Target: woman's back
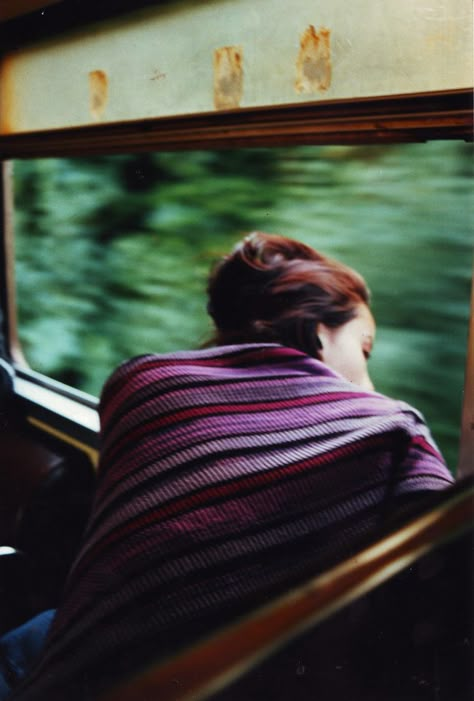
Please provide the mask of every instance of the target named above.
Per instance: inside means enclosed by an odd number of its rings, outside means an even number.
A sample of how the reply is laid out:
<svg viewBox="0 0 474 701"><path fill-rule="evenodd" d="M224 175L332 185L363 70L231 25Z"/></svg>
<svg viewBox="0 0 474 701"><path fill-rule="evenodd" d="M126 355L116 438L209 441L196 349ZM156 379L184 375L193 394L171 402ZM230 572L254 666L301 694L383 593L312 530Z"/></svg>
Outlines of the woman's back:
<svg viewBox="0 0 474 701"><path fill-rule="evenodd" d="M147 662L167 656L223 623L357 550L399 498L448 486L452 479L420 416L407 405L361 389L305 353L276 344L246 344L157 356L141 356L121 366L106 384L101 401L102 443L98 490L84 545L71 573L64 601L56 620L44 660L20 696L25 699L85 698L140 669Z"/></svg>

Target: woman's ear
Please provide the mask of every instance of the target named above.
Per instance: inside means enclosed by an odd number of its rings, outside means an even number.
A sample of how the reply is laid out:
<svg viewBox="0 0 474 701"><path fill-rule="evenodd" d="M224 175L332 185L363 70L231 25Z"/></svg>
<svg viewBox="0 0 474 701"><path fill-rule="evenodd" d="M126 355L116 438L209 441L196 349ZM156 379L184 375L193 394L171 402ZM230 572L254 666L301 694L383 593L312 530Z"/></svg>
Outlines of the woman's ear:
<svg viewBox="0 0 474 701"><path fill-rule="evenodd" d="M318 353L318 359L326 363L328 362L328 354L331 355L334 342L334 337L335 329L324 324L324 323L319 322L316 327L316 334L320 345Z"/></svg>
<svg viewBox="0 0 474 701"><path fill-rule="evenodd" d="M323 362L324 338L324 324L318 323L315 330L315 342L317 350L317 358Z"/></svg>

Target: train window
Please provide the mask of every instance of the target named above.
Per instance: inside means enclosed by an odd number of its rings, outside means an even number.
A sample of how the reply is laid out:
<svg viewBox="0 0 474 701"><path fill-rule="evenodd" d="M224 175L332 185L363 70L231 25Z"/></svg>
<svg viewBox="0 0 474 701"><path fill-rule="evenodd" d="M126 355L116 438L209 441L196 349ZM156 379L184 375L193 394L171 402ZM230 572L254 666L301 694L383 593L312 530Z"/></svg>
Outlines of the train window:
<svg viewBox="0 0 474 701"><path fill-rule="evenodd" d="M289 13L272 0L218 0L198 3L149 0L74 3L63 0L4 0L0 5L0 225L2 229L0 252L0 367L4 372L2 448L6 446L5 485L16 484L26 465L42 476L48 463L80 478L98 464L100 442L97 398L108 375L123 360L137 354L199 347L211 336L204 291L209 267L245 233L257 229L290 235L359 269L370 285L378 330L369 370L377 390L421 409L452 471L461 479L472 471L474 291L472 287L472 147L462 140L472 141L472 2L435 0L427 7L413 8L414 3L386 3L383 7L360 0L351 14L343 0L315 4L294 0ZM473 543L466 537L448 561L438 546L467 527L472 496L463 483L450 499L402 529L392 520L388 539L302 590L316 622L351 600L355 607L342 609L332 634L340 654L340 631L347 633L342 677L353 690L349 668L360 665L354 647L371 663L394 658L394 684L404 677L397 649L406 649L411 688L451 699L447 671L454 656L464 664L469 650L469 632L449 605L442 613L449 627L438 627L438 591L465 615L471 582L465 566ZM395 602L428 600L421 619L398 615L399 606L387 607L387 594ZM396 654L386 656L374 603L384 612ZM301 624L292 612L282 614L282 642ZM313 684L298 656L289 676ZM57 558L56 539L33 527L35 544L39 536ZM378 591L378 585L401 570L402 585ZM89 505L90 489L82 498L71 479L71 503ZM27 509L6 504L16 528ZM274 607L268 629L256 622L276 647ZM64 524L47 505L54 532L62 533ZM255 655L266 655L264 639L253 636ZM271 675L280 693L284 687L273 673L280 660L273 657ZM325 628L318 637L332 664ZM427 585L436 578L435 596L426 598ZM41 553L28 549L46 571ZM292 590L288 601L303 611ZM426 682L428 666L437 683ZM375 599L362 598L375 587Z"/></svg>
<svg viewBox="0 0 474 701"><path fill-rule="evenodd" d="M464 374L471 270L469 233L471 147L458 141L439 141L426 144L391 144L359 146L297 146L232 150L150 153L15 161L14 168L16 274L19 336L24 356L31 368L95 396L114 366L130 355L194 347L204 342L211 331L205 313L205 278L211 263L246 231L260 229L295 236L359 269L370 283L379 330L370 370L379 391L408 400L424 413L451 467L456 465Z"/></svg>

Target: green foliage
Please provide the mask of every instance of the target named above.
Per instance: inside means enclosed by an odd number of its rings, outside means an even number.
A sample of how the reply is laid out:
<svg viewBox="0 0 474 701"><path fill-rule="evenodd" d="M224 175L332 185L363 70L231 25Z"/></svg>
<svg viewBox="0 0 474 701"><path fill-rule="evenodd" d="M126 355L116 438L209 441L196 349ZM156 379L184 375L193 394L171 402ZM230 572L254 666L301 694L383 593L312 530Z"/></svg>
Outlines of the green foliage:
<svg viewBox="0 0 474 701"><path fill-rule="evenodd" d="M205 310L205 283L210 265L246 232L257 228L296 237L360 270L372 289L379 329L371 372L378 391L404 399L422 410L451 466L456 464L465 357L471 261L472 202L470 198L471 150L465 144L437 142L420 145L357 147L300 147L209 152L145 154L100 158L24 161L15 164L17 276L20 336L28 360L33 368L96 395L107 376L121 360L138 353L196 347L211 333Z"/></svg>

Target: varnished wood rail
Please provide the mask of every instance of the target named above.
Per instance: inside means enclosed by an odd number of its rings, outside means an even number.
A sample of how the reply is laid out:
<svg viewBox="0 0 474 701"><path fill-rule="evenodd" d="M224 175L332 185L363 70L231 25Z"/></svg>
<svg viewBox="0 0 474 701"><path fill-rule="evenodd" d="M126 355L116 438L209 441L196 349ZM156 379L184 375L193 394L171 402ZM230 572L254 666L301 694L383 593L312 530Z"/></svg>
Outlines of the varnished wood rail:
<svg viewBox="0 0 474 701"><path fill-rule="evenodd" d="M156 699L160 701L202 701L239 678L244 673L334 613L375 588L409 566L425 554L472 528L474 509L474 488L472 484L460 493L456 492L442 504L411 521L396 531L327 572L305 583L260 609L166 662L152 668L104 697L104 701L140 701L144 699Z"/></svg>

